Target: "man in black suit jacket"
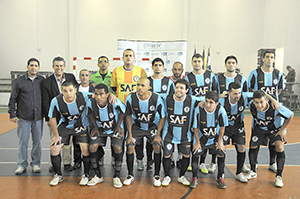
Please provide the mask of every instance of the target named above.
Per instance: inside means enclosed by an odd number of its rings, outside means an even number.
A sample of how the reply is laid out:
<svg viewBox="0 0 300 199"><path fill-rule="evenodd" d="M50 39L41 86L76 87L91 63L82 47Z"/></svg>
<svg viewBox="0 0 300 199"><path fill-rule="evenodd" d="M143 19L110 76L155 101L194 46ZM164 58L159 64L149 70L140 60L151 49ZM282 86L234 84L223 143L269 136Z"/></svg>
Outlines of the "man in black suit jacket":
<svg viewBox="0 0 300 199"><path fill-rule="evenodd" d="M51 139L54 135L49 123L49 119L48 114L51 101L56 96L61 93L61 84L65 81L74 81L76 85L78 84L76 80L74 75L69 73L64 73L65 65L65 60L61 57L56 57L53 59L53 63L52 68L54 69L54 73L43 81L42 84L43 109L43 113L45 117L46 122L48 123ZM71 165L72 159L71 146L72 144L70 139L70 144L68 145L63 146L63 161L65 169L69 170L73 170ZM53 171L52 165L50 162L49 172ZM60 119L59 117L56 117L58 123Z"/></svg>

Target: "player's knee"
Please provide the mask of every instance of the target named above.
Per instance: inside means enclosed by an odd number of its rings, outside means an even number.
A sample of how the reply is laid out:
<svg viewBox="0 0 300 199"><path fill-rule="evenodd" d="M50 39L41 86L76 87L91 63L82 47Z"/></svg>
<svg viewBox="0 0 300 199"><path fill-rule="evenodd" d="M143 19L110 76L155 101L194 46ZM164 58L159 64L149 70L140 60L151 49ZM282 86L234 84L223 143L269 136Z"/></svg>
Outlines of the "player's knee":
<svg viewBox="0 0 300 199"><path fill-rule="evenodd" d="M127 148L127 154L132 154L134 151L135 145L128 145Z"/></svg>
<svg viewBox="0 0 300 199"><path fill-rule="evenodd" d="M117 155L118 154L122 152L122 147L120 146L114 145L114 151Z"/></svg>
<svg viewBox="0 0 300 199"><path fill-rule="evenodd" d="M94 153L95 152L97 151L98 146L94 145L90 145L89 148L90 152Z"/></svg>
<svg viewBox="0 0 300 199"><path fill-rule="evenodd" d="M238 152L243 153L245 152L245 145L237 145L237 148Z"/></svg>
<svg viewBox="0 0 300 199"><path fill-rule="evenodd" d="M172 156L170 155L166 156L163 157L165 158L170 158Z"/></svg>
<svg viewBox="0 0 300 199"><path fill-rule="evenodd" d="M191 156L184 154L183 153L183 157L188 158Z"/></svg>
<svg viewBox="0 0 300 199"><path fill-rule="evenodd" d="M275 145L275 148L276 152L283 152L284 151L284 147L283 144L277 144L279 145Z"/></svg>

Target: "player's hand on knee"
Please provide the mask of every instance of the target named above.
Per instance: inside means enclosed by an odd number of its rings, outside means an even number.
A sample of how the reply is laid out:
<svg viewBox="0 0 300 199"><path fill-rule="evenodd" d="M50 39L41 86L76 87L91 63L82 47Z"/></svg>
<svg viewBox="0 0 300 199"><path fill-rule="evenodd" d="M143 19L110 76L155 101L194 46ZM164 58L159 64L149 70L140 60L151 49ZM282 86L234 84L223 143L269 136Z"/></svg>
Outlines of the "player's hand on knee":
<svg viewBox="0 0 300 199"><path fill-rule="evenodd" d="M132 136L128 136L126 140L126 144L128 145L132 143L133 145L134 143Z"/></svg>
<svg viewBox="0 0 300 199"><path fill-rule="evenodd" d="M201 152L202 150L200 143L201 142L196 142L193 147L193 154L194 156L197 152Z"/></svg>
<svg viewBox="0 0 300 199"><path fill-rule="evenodd" d="M161 147L162 141L162 140L161 136L157 134L154 139L152 143L153 145L156 141Z"/></svg>
<svg viewBox="0 0 300 199"><path fill-rule="evenodd" d="M100 134L98 128L94 128L91 130L90 137L94 137L96 135L100 136Z"/></svg>
<svg viewBox="0 0 300 199"><path fill-rule="evenodd" d="M59 136L54 136L51 141L50 146L51 147L55 146L56 145L61 145L61 140Z"/></svg>

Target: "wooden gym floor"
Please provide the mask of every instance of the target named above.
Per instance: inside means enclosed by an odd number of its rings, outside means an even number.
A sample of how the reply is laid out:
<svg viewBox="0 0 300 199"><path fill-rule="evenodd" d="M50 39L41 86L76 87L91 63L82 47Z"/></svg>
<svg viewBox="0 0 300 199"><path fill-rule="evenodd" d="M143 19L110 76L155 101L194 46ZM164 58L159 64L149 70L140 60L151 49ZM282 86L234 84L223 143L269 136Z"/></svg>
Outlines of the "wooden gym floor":
<svg viewBox="0 0 300 199"><path fill-rule="evenodd" d="M275 174L268 170L269 155L266 147L261 147L258 159L259 165L257 179L253 179L246 183L242 183L236 180L235 181L236 155L234 148L228 146L226 158L225 181L227 185L227 189L219 189L216 184L215 180L216 174L201 174L199 171L199 183L196 189L190 189L178 183L177 178L179 171L176 167L171 170L172 183L167 187L152 187L152 172L142 171L136 171L136 164L135 167L135 181L129 186L124 186L120 189L115 189L112 184L113 169L110 164L110 148L106 147L105 165L101 169L104 178L104 182L91 187L78 185L82 174L82 170L70 171L63 171L64 178L63 182L54 187L48 185L54 174L48 172L49 162L49 145L50 141L48 128L45 123L42 141L42 154L41 173L38 174L32 173L30 165L25 173L19 176L15 176L14 172L17 167L17 152L18 140L16 130L16 124L11 123L8 119L8 114L0 114L0 198L44 198L132 198L227 198L289 198L293 199L300 198L300 187L297 180L300 179L300 146L299 142L300 138L299 130L300 126L300 117L295 117L288 128L288 142L285 146L286 162L283 174L284 188L277 188L274 186ZM251 120L250 116L245 118L247 140L249 144L249 139ZM121 175L123 181L127 173L126 165L123 160ZM192 176L191 172L187 172L186 176L189 180ZM209 155L206 159L206 164L209 164L211 158ZM247 149L246 159L246 163L249 164L248 153ZM163 177L163 169L161 166L161 177ZM31 147L31 140L28 145Z"/></svg>

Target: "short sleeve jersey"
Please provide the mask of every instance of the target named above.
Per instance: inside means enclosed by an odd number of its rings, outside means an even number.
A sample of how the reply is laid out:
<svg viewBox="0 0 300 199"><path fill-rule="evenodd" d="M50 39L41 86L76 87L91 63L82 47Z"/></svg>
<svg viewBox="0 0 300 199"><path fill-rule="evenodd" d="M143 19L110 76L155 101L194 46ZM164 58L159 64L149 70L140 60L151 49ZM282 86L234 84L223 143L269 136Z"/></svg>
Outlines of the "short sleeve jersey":
<svg viewBox="0 0 300 199"><path fill-rule="evenodd" d="M215 111L211 113L207 112L204 108L197 107L195 110L193 128L198 128L199 132L199 140L204 135L207 141L206 146L213 144L217 141L216 139L218 138L220 127L224 127L228 126L228 124L227 115L225 110L222 106L218 105L217 104Z"/></svg>
<svg viewBox="0 0 300 199"><path fill-rule="evenodd" d="M126 115L131 115L133 124L137 124L142 130L147 130L151 128L152 126L156 125L155 121L156 115L158 112L160 118L165 118L165 109L163 101L157 94L151 92L151 93L150 97L146 100L140 100L136 92L129 95L126 100Z"/></svg>
<svg viewBox="0 0 300 199"><path fill-rule="evenodd" d="M270 73L266 73L260 68L257 69L252 71L248 79L248 87L252 89L253 89L253 91L259 90L263 90L264 91L273 97L277 100L278 100L278 91L279 89L283 89L284 85L284 78L283 73L276 69L272 69L274 70Z"/></svg>
<svg viewBox="0 0 300 199"><path fill-rule="evenodd" d="M172 80L165 76L163 78L159 79L154 79L150 76L148 78L150 82L150 87L151 87L150 91L152 91L158 94L167 93L167 94L171 93L173 94L175 89L174 82L173 84Z"/></svg>
<svg viewBox="0 0 300 199"><path fill-rule="evenodd" d="M72 129L78 127L87 127L89 126L89 122L86 113L87 110L86 105L92 96L92 93L82 92L77 92L75 101L70 103L65 102L61 93L57 97L53 98L50 105L49 114L48 113L49 118L57 117L59 114L61 117L58 126L62 125L69 129Z"/></svg>
<svg viewBox="0 0 300 199"><path fill-rule="evenodd" d="M224 73L222 74L218 74L220 75L216 76L217 88L213 90L217 90L219 95L223 93L224 91L228 91L229 84L232 82L235 82L240 84L241 86L241 90L242 92L246 92L248 91L247 80L245 77L239 74L236 74L236 76L231 78L225 76Z"/></svg>
<svg viewBox="0 0 300 199"><path fill-rule="evenodd" d="M138 81L140 77L147 77L146 73L144 69L138 66L134 66L134 68L133 69L129 71L125 70L123 66L118 66L120 67L115 68L112 73L111 83L111 87L116 87L116 94L119 99L125 104L127 96L131 93L131 92L136 91L137 80Z"/></svg>
<svg viewBox="0 0 300 199"><path fill-rule="evenodd" d="M108 102L106 106L102 108L98 105L94 97L87 103L88 109L88 114L89 114L93 113L95 117L97 125L103 129L105 135L106 134L112 134L115 129L119 118L118 118L120 113L125 113L126 109L125 105L124 105L118 98L116 103L112 105ZM123 121L119 127L123 128Z"/></svg>
<svg viewBox="0 0 300 199"><path fill-rule="evenodd" d="M290 118L292 114L292 111L291 111L280 103L280 109L277 111L273 108L270 101L268 101L268 108L264 111L258 111L253 102L253 100L251 100L249 104L250 110L253 117L252 126L253 129L256 125L257 126L262 129L262 130L272 132L270 133L276 132L280 129L284 122L284 120Z"/></svg>

